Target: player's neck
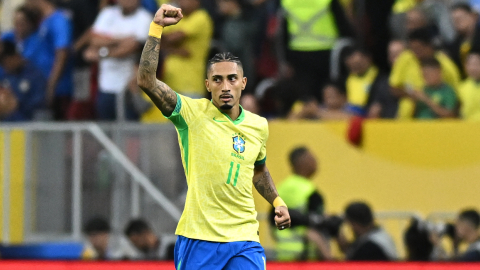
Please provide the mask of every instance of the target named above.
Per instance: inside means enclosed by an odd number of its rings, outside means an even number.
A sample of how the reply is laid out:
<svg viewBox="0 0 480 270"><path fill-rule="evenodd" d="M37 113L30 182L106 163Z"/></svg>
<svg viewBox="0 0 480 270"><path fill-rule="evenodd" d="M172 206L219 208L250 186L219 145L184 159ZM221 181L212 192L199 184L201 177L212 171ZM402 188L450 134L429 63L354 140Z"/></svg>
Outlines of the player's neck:
<svg viewBox="0 0 480 270"><path fill-rule="evenodd" d="M234 105L231 109L223 109L219 106L214 103L213 103L217 108L219 110L224 114L228 116L232 121L234 121L239 117L241 113L241 109L239 105L239 104Z"/></svg>

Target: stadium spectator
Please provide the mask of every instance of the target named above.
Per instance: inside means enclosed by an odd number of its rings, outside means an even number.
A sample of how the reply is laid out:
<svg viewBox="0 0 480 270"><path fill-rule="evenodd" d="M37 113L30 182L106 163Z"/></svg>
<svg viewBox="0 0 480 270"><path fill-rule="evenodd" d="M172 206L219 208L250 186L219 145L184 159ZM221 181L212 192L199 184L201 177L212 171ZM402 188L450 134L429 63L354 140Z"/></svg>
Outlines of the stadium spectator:
<svg viewBox="0 0 480 270"><path fill-rule="evenodd" d="M306 89L298 88L303 90L305 95L314 95L317 99L321 100L322 96L315 90L324 85L330 78L330 63L331 51L339 37L354 36L353 31L341 5L338 0L319 1L313 0L304 1L286 0L280 0L281 8L280 14L281 19L277 41L277 59L280 64L280 76L284 77L291 73L292 69L295 81L306 83Z"/></svg>
<svg viewBox="0 0 480 270"><path fill-rule="evenodd" d="M164 72L163 81L173 89L180 93L191 97L198 98L204 97L207 93L205 86L206 68L206 62L210 48L210 44L213 32L213 24L211 18L205 10L201 9L199 0L177 0L177 4L182 10L184 17L178 24L165 28L162 37L162 50L166 51L167 55L164 64Z"/></svg>
<svg viewBox="0 0 480 270"><path fill-rule="evenodd" d="M85 248L82 255L83 259L92 260L109 260L132 259L138 258L133 249L129 248L126 242L122 242L123 238L116 239L112 239L110 224L102 217L94 217L87 222L84 227L84 232L88 239L88 243ZM114 242L118 239L117 243Z"/></svg>
<svg viewBox="0 0 480 270"><path fill-rule="evenodd" d="M475 52L471 52L468 56L466 60L465 70L468 76L466 80L462 82L459 88L458 93L461 106L460 107L460 114L461 118L468 120L480 120L480 84L478 83L480 80L480 53Z"/></svg>
<svg viewBox="0 0 480 270"><path fill-rule="evenodd" d="M480 51L480 26L477 22L478 18L478 14L473 10L469 4L464 2L453 5L451 9L451 17L457 34L455 40L448 47L449 54L462 72L462 76L466 76L466 71L464 69L467 56L470 51Z"/></svg>
<svg viewBox="0 0 480 270"><path fill-rule="evenodd" d="M432 261L432 254L434 250L434 246L431 240L431 234L427 227L425 223L417 219L413 218L410 222L410 224L404 234L403 238L407 253L406 258L407 261Z"/></svg>
<svg viewBox="0 0 480 270"><path fill-rule="evenodd" d="M250 10L248 1L244 0L217 0L219 10L224 19L221 25L220 36L218 41L220 42L220 47L223 51L227 51L239 57L243 65L244 72L244 76L248 78L247 91L254 85L255 78L254 51L255 36L258 30L255 26L258 18L252 17L256 14Z"/></svg>
<svg viewBox="0 0 480 270"><path fill-rule="evenodd" d="M59 7L67 10L72 19L73 29L73 46L74 66L73 73L74 83L72 104L67 116L68 120L89 120L95 118L94 99L94 92L92 92L92 68L91 64L84 60L83 55L88 46L92 36L91 28L100 10L101 0L70 0L68 1L59 1Z"/></svg>
<svg viewBox="0 0 480 270"><path fill-rule="evenodd" d="M441 66L442 72L442 77L445 83L456 89L458 85L460 78L459 72L455 64L444 53L437 51L432 43L431 35L427 29L420 29L412 32L409 36L408 44L409 48L400 55L393 66L389 81L390 86L393 94L401 99L397 113L397 117L401 119L408 119L414 116L414 103L406 97L408 91L420 91L424 88L425 82L421 70L421 66L420 62L427 59L434 58L438 60Z"/></svg>
<svg viewBox="0 0 480 270"><path fill-rule="evenodd" d="M395 63L396 61L403 51L405 51L405 44L403 41L399 40L391 40L388 46L388 62L391 68Z"/></svg>
<svg viewBox="0 0 480 270"><path fill-rule="evenodd" d="M325 236L314 227L315 220L322 219L324 214L324 201L323 197L311 181L317 170L317 161L311 152L306 147L299 147L294 149L290 152L289 159L293 174L282 181L278 188L279 196L281 196L289 207L289 211L292 221L292 225L291 229L282 231L274 230L274 234L276 241L276 251L277 259L281 261L291 261L314 260L322 259L327 260L331 260L331 253L328 242ZM270 220L273 220L274 212L272 212ZM270 225L275 226L274 222Z"/></svg>
<svg viewBox="0 0 480 270"><path fill-rule="evenodd" d="M47 104L53 111L53 115L56 120L64 120L70 105L73 88L72 65L69 54L72 43L72 29L71 22L63 12L56 8L55 0L27 0L26 3L30 6L39 10L42 16L42 21L35 39L33 51L32 55L25 57L31 62L39 67L47 78L47 83L46 100Z"/></svg>
<svg viewBox="0 0 480 270"><path fill-rule="evenodd" d="M148 27L152 20L152 15L140 6L140 0L119 0L117 5L103 9L98 16L93 26L93 36L91 40L89 48L85 51L85 58L90 61L99 61L99 90L96 103L97 115L98 119L106 121L111 121L117 119L117 101L127 88L129 83L136 75L134 71L142 45L148 37Z"/></svg>
<svg viewBox="0 0 480 270"><path fill-rule="evenodd" d="M149 260L174 260L174 248L176 237L169 237L167 236L160 238L156 235L147 223L147 222L141 219L136 219L130 221L127 225L125 230L125 234L136 248L144 254L142 259Z"/></svg>
<svg viewBox="0 0 480 270"><path fill-rule="evenodd" d="M342 120L349 119L352 115L347 105L345 92L340 84L332 82L328 82L322 90L323 100L323 104L319 104L317 100L313 97L311 97L303 102L297 101L294 105L288 117L289 120L308 119L337 120Z"/></svg>
<svg viewBox="0 0 480 270"><path fill-rule="evenodd" d="M468 244L469 245L466 251L458 256L457 257L457 261L470 262L480 262L480 236L479 232L480 224L480 215L477 210L470 209L461 212L458 217L456 223L455 228L456 236L460 241Z"/></svg>
<svg viewBox="0 0 480 270"><path fill-rule="evenodd" d="M14 13L13 20L13 30L3 33L1 39L3 40L12 42L16 44L17 50L20 53L26 58L31 57L34 53L36 35L38 35L37 31L41 20L41 14L36 10L23 5L17 8Z"/></svg>
<svg viewBox="0 0 480 270"><path fill-rule="evenodd" d="M408 91L407 94L416 104L415 114L415 118L420 119L451 118L455 116L455 110L457 106L457 98L454 89L445 83L442 78L442 73L441 66L438 60L434 58L431 59L423 60L421 64L425 85L422 91Z"/></svg>
<svg viewBox="0 0 480 270"><path fill-rule="evenodd" d="M254 95L250 94L244 94L241 96L240 103L241 107L246 110L256 114L260 114L260 110L257 98Z"/></svg>
<svg viewBox="0 0 480 270"><path fill-rule="evenodd" d="M388 76L380 71L372 62L371 54L365 50L358 48L353 48L346 52L345 61L347 67L349 71L349 75L346 82L346 87L347 99L349 111L355 115L363 117L380 118L394 118L396 113L397 101L389 91L388 80Z"/></svg>
<svg viewBox="0 0 480 270"><path fill-rule="evenodd" d="M45 103L46 79L40 70L26 61L16 50L15 44L7 41L3 41L0 50L0 64L4 71L0 76L0 121L26 121L33 120L36 112L44 107Z"/></svg>
<svg viewBox="0 0 480 270"><path fill-rule="evenodd" d="M354 234L355 239L353 242L349 242L341 232L336 239L340 248L345 254L345 259L348 261L393 261L397 259L396 249L393 241L389 234L380 227L376 225L371 208L366 203L360 202L353 202L346 207L345 214L345 220L347 224L351 229Z"/></svg>

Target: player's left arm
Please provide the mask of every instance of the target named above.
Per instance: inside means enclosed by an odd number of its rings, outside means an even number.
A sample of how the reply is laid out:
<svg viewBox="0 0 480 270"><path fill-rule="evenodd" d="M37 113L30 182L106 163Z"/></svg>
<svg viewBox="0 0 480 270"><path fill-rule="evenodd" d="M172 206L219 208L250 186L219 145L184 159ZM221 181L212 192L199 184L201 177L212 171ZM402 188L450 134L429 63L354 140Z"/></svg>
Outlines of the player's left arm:
<svg viewBox="0 0 480 270"><path fill-rule="evenodd" d="M262 197L264 197L269 203L275 207L275 223L278 229L281 230L291 227L291 222L290 217L287 206L279 196L272 178L266 165L262 164L260 165L255 165L254 170L253 183L256 189Z"/></svg>

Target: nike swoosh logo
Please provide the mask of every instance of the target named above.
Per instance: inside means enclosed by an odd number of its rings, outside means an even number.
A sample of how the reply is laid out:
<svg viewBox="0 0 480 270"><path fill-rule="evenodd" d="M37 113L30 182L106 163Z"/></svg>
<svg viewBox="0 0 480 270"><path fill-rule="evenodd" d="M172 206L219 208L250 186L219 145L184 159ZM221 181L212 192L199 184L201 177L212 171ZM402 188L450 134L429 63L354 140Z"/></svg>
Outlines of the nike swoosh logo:
<svg viewBox="0 0 480 270"><path fill-rule="evenodd" d="M229 121L225 121L217 120L214 116L213 120L216 122L227 122Z"/></svg>

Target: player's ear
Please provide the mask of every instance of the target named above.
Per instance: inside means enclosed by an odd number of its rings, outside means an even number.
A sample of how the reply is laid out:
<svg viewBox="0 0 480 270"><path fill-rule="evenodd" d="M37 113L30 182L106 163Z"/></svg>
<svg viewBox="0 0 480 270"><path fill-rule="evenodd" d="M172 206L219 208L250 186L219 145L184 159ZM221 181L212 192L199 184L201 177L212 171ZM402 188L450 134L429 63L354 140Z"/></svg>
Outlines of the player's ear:
<svg viewBox="0 0 480 270"><path fill-rule="evenodd" d="M209 83L208 79L205 79L205 85L208 92L211 92L209 88Z"/></svg>
<svg viewBox="0 0 480 270"><path fill-rule="evenodd" d="M243 77L242 82L242 91L246 88L247 82L247 77Z"/></svg>

